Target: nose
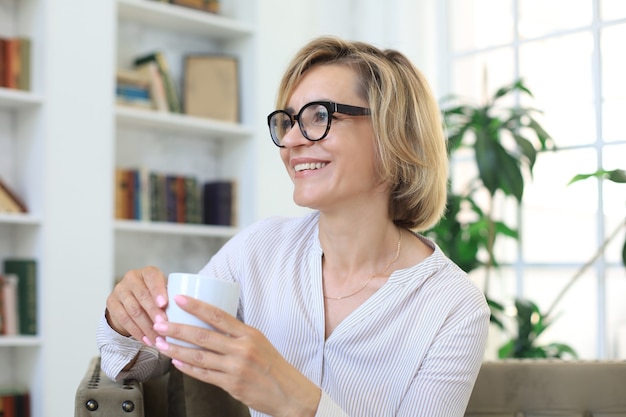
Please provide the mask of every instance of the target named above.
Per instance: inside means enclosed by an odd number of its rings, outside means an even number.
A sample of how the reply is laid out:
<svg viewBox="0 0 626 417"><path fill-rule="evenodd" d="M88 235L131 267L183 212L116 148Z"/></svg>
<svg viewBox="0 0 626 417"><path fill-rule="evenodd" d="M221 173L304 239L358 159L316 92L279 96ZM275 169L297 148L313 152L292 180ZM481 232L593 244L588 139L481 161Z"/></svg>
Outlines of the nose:
<svg viewBox="0 0 626 417"><path fill-rule="evenodd" d="M283 146L288 148L291 147L302 146L306 146L312 144L313 142L308 140L302 133L297 121L290 130L286 133L281 142Z"/></svg>

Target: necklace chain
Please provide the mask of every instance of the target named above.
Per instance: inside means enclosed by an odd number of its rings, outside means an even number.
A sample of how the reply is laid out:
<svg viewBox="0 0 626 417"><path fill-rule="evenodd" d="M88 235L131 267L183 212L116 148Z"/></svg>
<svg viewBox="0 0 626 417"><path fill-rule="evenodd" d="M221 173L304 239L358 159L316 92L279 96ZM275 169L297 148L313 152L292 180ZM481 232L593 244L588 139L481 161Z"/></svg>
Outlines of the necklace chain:
<svg viewBox="0 0 626 417"><path fill-rule="evenodd" d="M353 292L343 296L337 297L332 297L325 295L324 296L325 299L336 300L342 300L353 296L359 293L365 289L372 279L376 277L385 273L390 266L398 260L400 253L401 248L402 232L399 228L399 239L398 239L396 252L394 258L389 261L383 270L377 273L372 274L364 283L360 288Z"/></svg>

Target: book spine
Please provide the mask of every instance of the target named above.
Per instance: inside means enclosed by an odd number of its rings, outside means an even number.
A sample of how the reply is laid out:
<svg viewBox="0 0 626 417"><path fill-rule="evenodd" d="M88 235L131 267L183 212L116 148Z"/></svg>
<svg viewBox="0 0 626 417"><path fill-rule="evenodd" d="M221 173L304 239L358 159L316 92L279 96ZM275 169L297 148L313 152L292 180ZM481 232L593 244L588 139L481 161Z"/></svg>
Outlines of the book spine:
<svg viewBox="0 0 626 417"><path fill-rule="evenodd" d="M29 91L31 88L31 40L28 38L19 38L20 46L20 70L18 86L19 90Z"/></svg>
<svg viewBox="0 0 626 417"><path fill-rule="evenodd" d="M176 183L177 181L175 175L166 175L165 191L166 193L166 221L171 222L177 222L177 187Z"/></svg>
<svg viewBox="0 0 626 417"><path fill-rule="evenodd" d="M200 209L199 194L199 190L197 180L195 177L187 176L189 177L185 177L185 199L186 219L185 219L187 223L195 223L193 224L201 223Z"/></svg>
<svg viewBox="0 0 626 417"><path fill-rule="evenodd" d="M37 272L36 261L32 259L5 259L4 264L5 273L10 274L14 274L18 276L18 296L19 326L20 334L25 335L36 335L38 330L37 311Z"/></svg>
<svg viewBox="0 0 626 417"><path fill-rule="evenodd" d="M129 189L128 178L127 180L126 170L118 167L115 171L115 219L128 219L129 217L128 209Z"/></svg>
<svg viewBox="0 0 626 417"><path fill-rule="evenodd" d="M176 177L176 221L179 223L186 223L186 193L185 180L184 176L180 175Z"/></svg>
<svg viewBox="0 0 626 417"><path fill-rule="evenodd" d="M2 309L2 334L7 335L16 335L19 331L18 291L18 277L13 274L6 274L0 277L0 294Z"/></svg>
<svg viewBox="0 0 626 417"><path fill-rule="evenodd" d="M232 213L233 193L233 183L230 181L216 181L205 183L203 187L203 223L206 224L231 226L233 221Z"/></svg>

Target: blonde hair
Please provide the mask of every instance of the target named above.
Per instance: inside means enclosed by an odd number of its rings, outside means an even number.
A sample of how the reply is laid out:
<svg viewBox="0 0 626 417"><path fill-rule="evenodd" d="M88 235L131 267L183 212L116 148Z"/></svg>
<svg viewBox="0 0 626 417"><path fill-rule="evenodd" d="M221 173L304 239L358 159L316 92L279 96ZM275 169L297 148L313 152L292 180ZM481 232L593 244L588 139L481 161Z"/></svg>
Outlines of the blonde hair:
<svg viewBox="0 0 626 417"><path fill-rule="evenodd" d="M294 89L307 71L315 65L330 64L348 65L358 73L360 78L359 93L369 104L376 141L377 159L379 163L379 176L391 185L389 208L391 217L396 225L419 231L425 230L437 223L445 211L448 173L448 160L446 143L440 111L426 80L419 70L400 52L393 50L383 50L362 42L353 42L333 37L320 37L311 41L300 50L292 60L281 81L277 101L277 109L285 108Z"/></svg>

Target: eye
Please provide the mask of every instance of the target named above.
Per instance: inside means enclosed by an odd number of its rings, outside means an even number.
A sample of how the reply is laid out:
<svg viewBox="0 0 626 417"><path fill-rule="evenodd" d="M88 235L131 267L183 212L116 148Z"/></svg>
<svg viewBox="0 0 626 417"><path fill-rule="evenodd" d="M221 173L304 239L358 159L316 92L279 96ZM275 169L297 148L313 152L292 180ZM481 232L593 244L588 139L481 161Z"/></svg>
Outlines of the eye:
<svg viewBox="0 0 626 417"><path fill-rule="evenodd" d="M283 131L287 131L292 127L292 123L291 119L287 118L283 118L279 123L279 128Z"/></svg>
<svg viewBox="0 0 626 417"><path fill-rule="evenodd" d="M328 120L328 112L326 108L322 106L319 106L315 111L311 120L313 124L320 125L326 125Z"/></svg>

